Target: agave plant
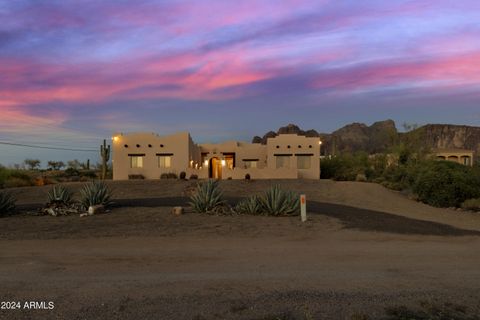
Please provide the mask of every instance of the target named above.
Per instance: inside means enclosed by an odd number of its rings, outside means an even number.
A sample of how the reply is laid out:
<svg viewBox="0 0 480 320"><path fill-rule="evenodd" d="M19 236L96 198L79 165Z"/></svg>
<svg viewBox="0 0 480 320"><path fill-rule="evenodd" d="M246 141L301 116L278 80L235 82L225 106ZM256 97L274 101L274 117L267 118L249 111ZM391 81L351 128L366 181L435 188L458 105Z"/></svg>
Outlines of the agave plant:
<svg viewBox="0 0 480 320"><path fill-rule="evenodd" d="M0 215L6 214L14 210L15 208L15 204L16 200L13 196L13 195L7 192L0 192Z"/></svg>
<svg viewBox="0 0 480 320"><path fill-rule="evenodd" d="M255 215L261 213L261 209L260 200L258 196L254 195L254 196L249 197L241 201L235 206L234 211L241 214L251 214Z"/></svg>
<svg viewBox="0 0 480 320"><path fill-rule="evenodd" d="M57 203L70 204L72 201L72 195L71 191L64 186L62 185L56 185L49 191L47 195L48 199L48 203Z"/></svg>
<svg viewBox="0 0 480 320"><path fill-rule="evenodd" d="M294 192L282 190L277 184L270 189L266 191L264 195L260 198L260 202L261 212L267 215L272 215L276 216L285 215L293 215L298 214L299 204L300 206L298 195Z"/></svg>
<svg viewBox="0 0 480 320"><path fill-rule="evenodd" d="M89 208L90 206L99 205L109 206L111 203L110 199L112 194L111 191L105 183L101 182L94 181L84 185L80 192L80 202L85 209Z"/></svg>
<svg viewBox="0 0 480 320"><path fill-rule="evenodd" d="M217 210L225 205L225 201L222 200L223 194L219 187L218 181L214 180L208 180L208 181L197 185L197 187L194 193L190 198L190 204L195 212L202 213L213 213L217 212Z"/></svg>

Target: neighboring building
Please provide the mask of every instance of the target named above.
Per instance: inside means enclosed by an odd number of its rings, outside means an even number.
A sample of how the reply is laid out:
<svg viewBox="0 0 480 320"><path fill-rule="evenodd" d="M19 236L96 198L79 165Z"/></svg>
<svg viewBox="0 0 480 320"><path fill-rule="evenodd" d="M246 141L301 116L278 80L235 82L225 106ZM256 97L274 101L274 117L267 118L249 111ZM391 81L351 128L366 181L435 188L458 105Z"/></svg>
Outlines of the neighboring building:
<svg viewBox="0 0 480 320"><path fill-rule="evenodd" d="M135 176L142 176L147 179L159 179L162 173L174 173L178 175L183 171L189 176L196 175L200 178L231 179L244 179L248 173L252 179L295 179L299 178L320 179L320 147L321 143L319 137L307 137L294 134L281 134L276 137L267 139L267 145L230 141L218 144L195 144L191 138L189 132L183 132L163 137L153 133L116 134L113 138L113 180L125 180Z"/></svg>
<svg viewBox="0 0 480 320"><path fill-rule="evenodd" d="M473 166L474 152L475 151L463 149L435 149L434 152L437 159L441 160L445 160L459 163L468 166Z"/></svg>

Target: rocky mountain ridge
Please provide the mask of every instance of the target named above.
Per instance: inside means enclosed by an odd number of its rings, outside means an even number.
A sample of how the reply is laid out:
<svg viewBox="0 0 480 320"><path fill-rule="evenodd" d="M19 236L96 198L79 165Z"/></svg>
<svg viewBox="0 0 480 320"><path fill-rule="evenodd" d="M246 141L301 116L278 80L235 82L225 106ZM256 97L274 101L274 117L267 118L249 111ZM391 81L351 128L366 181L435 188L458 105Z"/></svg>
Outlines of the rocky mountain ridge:
<svg viewBox="0 0 480 320"><path fill-rule="evenodd" d="M370 153L375 153L387 151L390 147L403 140L415 136L425 147L434 149L439 148L466 149L473 150L480 155L480 127L460 125L442 124L429 124L415 129L405 133L398 132L395 122L390 120L379 121L374 123L370 126L362 123L353 123L345 126L331 133L320 133L313 129L307 130L303 130L295 124L290 124L280 128L276 131L269 131L263 137L255 136L252 140L253 143L260 143L265 144L268 138L277 136L279 134L289 134L294 133L310 137L320 137L322 141L322 154L328 155L343 152L351 152L364 151Z"/></svg>

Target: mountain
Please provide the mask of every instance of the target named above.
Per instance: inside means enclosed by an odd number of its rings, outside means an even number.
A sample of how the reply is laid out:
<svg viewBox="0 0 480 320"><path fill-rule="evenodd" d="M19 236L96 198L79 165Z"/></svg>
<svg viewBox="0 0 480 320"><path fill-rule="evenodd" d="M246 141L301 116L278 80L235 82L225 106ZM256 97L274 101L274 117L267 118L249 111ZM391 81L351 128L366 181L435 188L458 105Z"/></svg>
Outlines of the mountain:
<svg viewBox="0 0 480 320"><path fill-rule="evenodd" d="M282 134L295 133L301 135L312 137L320 137L322 141L322 154L335 154L341 152L351 152L364 151L371 154L386 151L398 142L414 139L421 142L425 147L432 148L445 148L468 149L474 150L480 155L480 127L466 126L443 124L430 124L417 128L406 133L399 133L393 120L386 120L373 123L370 127L362 123L353 123L345 126L331 133L320 133L312 129L304 131L295 124L290 124L275 131L269 131L263 137L255 136L251 142L266 144L267 139Z"/></svg>
<svg viewBox="0 0 480 320"><path fill-rule="evenodd" d="M480 152L480 127L445 124L429 124L409 132L405 134L406 136L414 134L418 134L420 141L429 148L464 149L474 150L479 156Z"/></svg>

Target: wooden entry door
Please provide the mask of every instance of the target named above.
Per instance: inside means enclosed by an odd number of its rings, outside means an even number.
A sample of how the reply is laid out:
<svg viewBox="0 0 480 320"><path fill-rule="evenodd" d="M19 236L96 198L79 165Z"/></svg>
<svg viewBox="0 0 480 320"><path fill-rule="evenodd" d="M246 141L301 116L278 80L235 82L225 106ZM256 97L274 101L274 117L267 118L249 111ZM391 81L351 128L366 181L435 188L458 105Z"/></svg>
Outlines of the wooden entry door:
<svg viewBox="0 0 480 320"><path fill-rule="evenodd" d="M216 157L214 157L210 159L209 166L209 177L215 179L222 179L222 164L220 159Z"/></svg>

